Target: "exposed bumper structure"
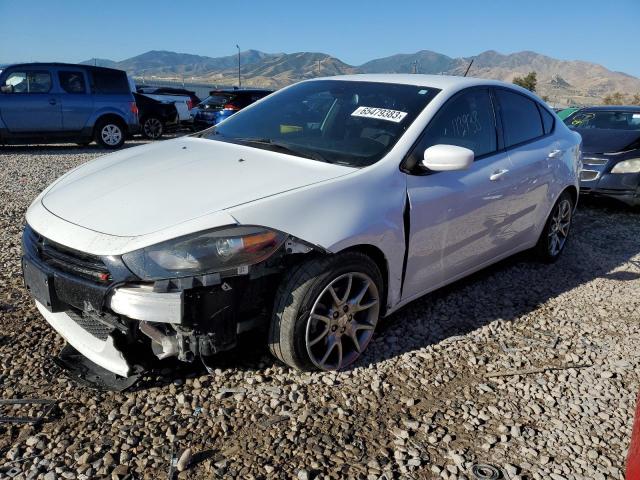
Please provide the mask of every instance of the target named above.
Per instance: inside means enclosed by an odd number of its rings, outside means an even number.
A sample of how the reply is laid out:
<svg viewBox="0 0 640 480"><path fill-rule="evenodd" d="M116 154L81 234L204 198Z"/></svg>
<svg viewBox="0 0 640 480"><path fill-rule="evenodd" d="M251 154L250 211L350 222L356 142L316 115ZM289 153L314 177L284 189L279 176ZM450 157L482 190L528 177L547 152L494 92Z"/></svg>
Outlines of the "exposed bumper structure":
<svg viewBox="0 0 640 480"><path fill-rule="evenodd" d="M38 309L47 322L70 344L83 355L93 362L114 373L126 377L132 373L131 367L125 358L122 352L118 350L114 344L113 338L110 334L105 341L96 337L84 329L73 320L70 316L63 312L53 313L45 308L40 302L36 301L36 305Z"/></svg>
<svg viewBox="0 0 640 480"><path fill-rule="evenodd" d="M182 292L177 292L163 293L153 292L153 288L149 285L136 286L116 288L110 296L108 303L110 309L116 313L136 320L175 324L180 324L183 316L183 307Z"/></svg>

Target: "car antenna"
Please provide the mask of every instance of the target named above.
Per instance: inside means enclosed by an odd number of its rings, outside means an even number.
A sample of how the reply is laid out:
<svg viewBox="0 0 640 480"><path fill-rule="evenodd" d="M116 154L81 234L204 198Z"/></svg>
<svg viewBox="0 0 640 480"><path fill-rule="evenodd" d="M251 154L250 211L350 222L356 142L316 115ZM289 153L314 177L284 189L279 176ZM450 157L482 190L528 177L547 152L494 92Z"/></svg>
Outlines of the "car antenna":
<svg viewBox="0 0 640 480"><path fill-rule="evenodd" d="M474 61L474 58L472 58L465 72L464 77L466 77L469 72L470 69Z"/></svg>

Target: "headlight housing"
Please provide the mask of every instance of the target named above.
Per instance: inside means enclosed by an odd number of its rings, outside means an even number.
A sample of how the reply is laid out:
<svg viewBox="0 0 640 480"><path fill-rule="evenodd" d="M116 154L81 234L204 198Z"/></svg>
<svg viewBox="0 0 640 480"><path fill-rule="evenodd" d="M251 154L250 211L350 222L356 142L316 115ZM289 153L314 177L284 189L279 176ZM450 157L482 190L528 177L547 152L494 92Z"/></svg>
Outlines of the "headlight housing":
<svg viewBox="0 0 640 480"><path fill-rule="evenodd" d="M287 234L262 227L246 226L236 226L199 232L163 242L122 255L123 261L132 272L145 281L198 275L222 271L255 264L267 259L283 244Z"/></svg>
<svg viewBox="0 0 640 480"><path fill-rule="evenodd" d="M640 158L631 159L622 161L618 163L612 168L611 173L636 173L640 172Z"/></svg>

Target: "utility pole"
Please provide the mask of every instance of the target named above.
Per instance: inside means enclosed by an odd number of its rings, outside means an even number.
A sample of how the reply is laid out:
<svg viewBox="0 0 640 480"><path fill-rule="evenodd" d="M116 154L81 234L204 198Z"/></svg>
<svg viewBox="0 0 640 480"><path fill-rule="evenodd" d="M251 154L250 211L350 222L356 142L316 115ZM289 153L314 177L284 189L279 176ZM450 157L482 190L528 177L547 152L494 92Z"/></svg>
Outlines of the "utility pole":
<svg viewBox="0 0 640 480"><path fill-rule="evenodd" d="M412 65L412 74L417 74L417 60L415 61L413 61L411 65Z"/></svg>
<svg viewBox="0 0 640 480"><path fill-rule="evenodd" d="M320 74L320 61L318 58L317 63L317 73L319 77Z"/></svg>
<svg viewBox="0 0 640 480"><path fill-rule="evenodd" d="M238 44L236 44L236 46L238 50L238 88L242 87L241 86L241 56L240 58L241 53L240 48Z"/></svg>

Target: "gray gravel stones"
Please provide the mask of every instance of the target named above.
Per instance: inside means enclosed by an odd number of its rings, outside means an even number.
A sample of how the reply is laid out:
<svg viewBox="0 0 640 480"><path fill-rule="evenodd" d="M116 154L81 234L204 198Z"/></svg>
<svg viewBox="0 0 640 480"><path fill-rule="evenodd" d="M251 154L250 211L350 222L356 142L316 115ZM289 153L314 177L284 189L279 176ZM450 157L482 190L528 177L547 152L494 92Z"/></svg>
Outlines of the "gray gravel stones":
<svg viewBox="0 0 640 480"><path fill-rule="evenodd" d="M21 472L17 478L166 478L173 444L176 453L191 448L191 460L179 478L358 478L419 478L470 479L474 463L494 464L512 479L621 479L639 384L640 332L640 214L620 208L581 204L567 250L556 265L539 265L523 254L421 299L384 321L364 357L352 368L342 373L297 373L273 361L258 334L243 338L238 348L217 358L212 376L194 368L176 377L151 378L143 389L121 394L91 391L51 374L49 357L64 344L38 314L22 286L20 274L20 236L26 207L47 184L73 167L105 153L94 147L55 146L0 148L0 341L0 396L59 398L60 417L39 427L0 424L0 478L11 460ZM486 374L509 371L510 375L490 377ZM517 374L550 367L556 370Z"/></svg>

